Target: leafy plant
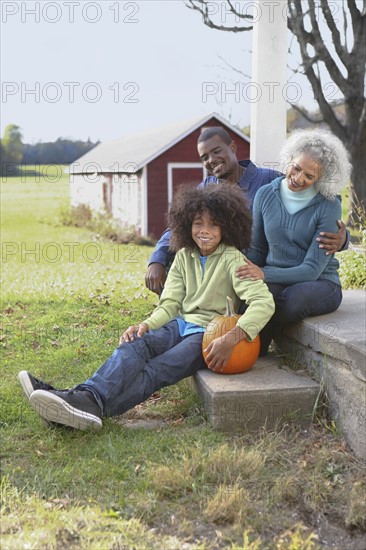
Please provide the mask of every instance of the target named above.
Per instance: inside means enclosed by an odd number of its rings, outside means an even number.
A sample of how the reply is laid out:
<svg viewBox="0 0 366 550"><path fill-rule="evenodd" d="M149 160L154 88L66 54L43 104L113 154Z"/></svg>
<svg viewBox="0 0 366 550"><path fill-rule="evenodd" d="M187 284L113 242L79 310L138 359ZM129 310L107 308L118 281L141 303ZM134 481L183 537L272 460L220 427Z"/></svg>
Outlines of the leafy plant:
<svg viewBox="0 0 366 550"><path fill-rule="evenodd" d="M61 224L65 226L84 227L94 232L96 239L101 238L109 239L118 244L126 244L132 242L141 245L153 245L155 240L151 237L146 237L142 236L135 226L124 224L111 216L107 211L93 211L87 204L80 204L76 206L63 206L59 212L59 219Z"/></svg>
<svg viewBox="0 0 366 550"><path fill-rule="evenodd" d="M355 230L357 231L358 238L358 242L354 244L350 243L350 249L337 255L340 264L339 271L342 286L344 289L353 288L366 289L366 213L364 205L360 203L354 208L354 212L350 215L350 222Z"/></svg>
<svg viewBox="0 0 366 550"><path fill-rule="evenodd" d="M343 289L357 288L360 289L366 289L366 257L364 251L360 251L350 250L342 253L337 256L340 264L339 269L339 273L342 286Z"/></svg>

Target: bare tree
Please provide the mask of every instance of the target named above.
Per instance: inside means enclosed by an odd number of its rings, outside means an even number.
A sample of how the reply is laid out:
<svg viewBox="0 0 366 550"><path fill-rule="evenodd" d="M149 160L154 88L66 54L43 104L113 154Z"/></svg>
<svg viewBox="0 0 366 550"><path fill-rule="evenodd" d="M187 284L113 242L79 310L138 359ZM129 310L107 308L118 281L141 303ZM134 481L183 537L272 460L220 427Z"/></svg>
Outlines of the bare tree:
<svg viewBox="0 0 366 550"><path fill-rule="evenodd" d="M300 111L305 118L315 124L326 123L334 134L338 136L349 150L353 168L352 173L351 198L354 215L357 205L366 206L366 109L365 86L366 54L366 0L288 0L287 14L288 27L297 40L301 57L301 71L307 78L311 86L315 99L318 104L320 116L313 117L305 110L297 105L291 105ZM205 25L215 29L233 32L244 32L252 29L253 16L240 9L241 3L226 0L225 13L230 12L238 25L230 26L220 23L220 12L217 7L220 3L203 0L186 0L186 6L201 13ZM324 89L329 84L329 80L342 97L336 104L326 97ZM340 116L339 102L344 106L344 116ZM320 18L324 19L324 24L319 26Z"/></svg>

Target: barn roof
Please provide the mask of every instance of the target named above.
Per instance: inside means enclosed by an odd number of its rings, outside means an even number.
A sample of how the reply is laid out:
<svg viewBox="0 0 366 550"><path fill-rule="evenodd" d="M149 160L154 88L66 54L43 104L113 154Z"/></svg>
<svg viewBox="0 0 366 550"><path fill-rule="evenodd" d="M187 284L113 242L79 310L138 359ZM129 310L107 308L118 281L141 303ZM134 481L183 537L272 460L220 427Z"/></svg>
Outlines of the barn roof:
<svg viewBox="0 0 366 550"><path fill-rule="evenodd" d="M66 171L71 174L84 173L107 173L111 172L134 173L141 169L150 162L180 141L212 118L216 118L219 124L224 125L243 139L249 142L249 138L215 112L205 116L159 128L150 129L138 134L130 135L124 138L102 143L72 163Z"/></svg>

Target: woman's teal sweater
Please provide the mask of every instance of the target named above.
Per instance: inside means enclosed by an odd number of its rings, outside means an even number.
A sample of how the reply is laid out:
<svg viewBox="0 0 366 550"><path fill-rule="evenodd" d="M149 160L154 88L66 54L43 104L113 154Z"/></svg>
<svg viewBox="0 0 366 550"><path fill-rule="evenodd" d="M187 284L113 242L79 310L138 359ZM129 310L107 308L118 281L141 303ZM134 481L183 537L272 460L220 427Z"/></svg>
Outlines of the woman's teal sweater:
<svg viewBox="0 0 366 550"><path fill-rule="evenodd" d="M330 201L319 193L300 210L292 214L287 211L281 199L280 190L281 176L258 190L253 205L253 219L252 244L247 256L251 261L263 269L266 283L280 283L286 285L321 279L327 279L340 285L338 270L339 264L333 255L327 255L324 249L319 248L319 243L315 240L321 231L338 232L337 220L341 219L341 205L339 200Z"/></svg>

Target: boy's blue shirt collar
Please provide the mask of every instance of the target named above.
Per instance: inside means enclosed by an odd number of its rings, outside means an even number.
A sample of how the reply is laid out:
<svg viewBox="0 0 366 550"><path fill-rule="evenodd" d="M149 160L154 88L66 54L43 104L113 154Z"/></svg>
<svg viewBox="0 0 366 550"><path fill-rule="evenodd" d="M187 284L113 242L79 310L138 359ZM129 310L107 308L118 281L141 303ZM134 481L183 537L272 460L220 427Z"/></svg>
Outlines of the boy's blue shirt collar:
<svg viewBox="0 0 366 550"><path fill-rule="evenodd" d="M218 246L216 250L211 254L205 257L208 259L212 256L219 255L217 254L222 254L227 245L226 245L221 242ZM202 257L198 248L195 248L197 249L191 251L191 255L192 257L196 257L199 261L201 256Z"/></svg>

